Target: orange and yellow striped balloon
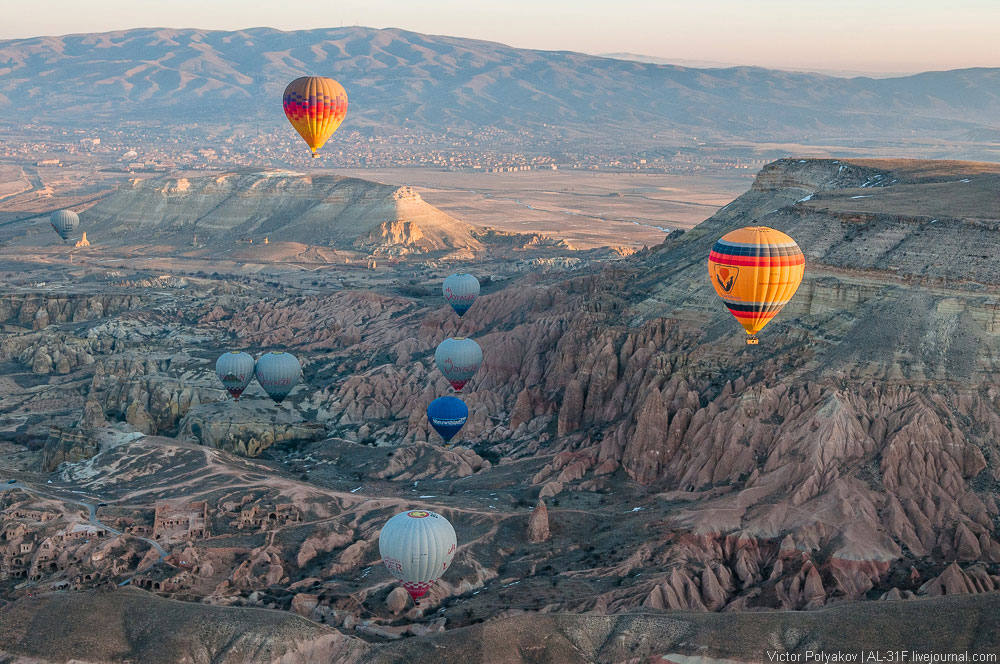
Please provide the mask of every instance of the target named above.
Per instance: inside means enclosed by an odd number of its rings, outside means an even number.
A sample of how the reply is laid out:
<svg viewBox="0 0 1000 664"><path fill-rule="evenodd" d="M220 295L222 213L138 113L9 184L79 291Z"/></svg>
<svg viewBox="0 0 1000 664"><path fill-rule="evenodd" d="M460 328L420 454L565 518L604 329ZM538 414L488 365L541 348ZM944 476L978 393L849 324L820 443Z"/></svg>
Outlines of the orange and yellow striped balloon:
<svg viewBox="0 0 1000 664"><path fill-rule="evenodd" d="M756 335L783 307L793 297L804 276L804 256L794 239L779 231L762 226L743 228L730 232L716 242L710 254L708 263L709 277L717 293L748 334L747 344L757 344Z"/></svg>
<svg viewBox="0 0 1000 664"><path fill-rule="evenodd" d="M283 97L283 108L288 120L310 147L314 158L319 157L316 153L345 119L348 104L346 91L336 80L324 77L311 76L295 79L286 87Z"/></svg>

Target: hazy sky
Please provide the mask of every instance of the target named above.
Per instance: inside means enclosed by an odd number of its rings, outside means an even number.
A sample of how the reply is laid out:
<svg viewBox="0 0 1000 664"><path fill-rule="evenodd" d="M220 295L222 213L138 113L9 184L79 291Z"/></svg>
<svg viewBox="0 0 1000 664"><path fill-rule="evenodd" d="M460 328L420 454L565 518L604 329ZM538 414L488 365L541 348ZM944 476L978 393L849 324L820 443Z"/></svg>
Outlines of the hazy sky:
<svg viewBox="0 0 1000 664"><path fill-rule="evenodd" d="M1000 0L567 0L280 0L0 0L0 39L154 26L232 29L261 26L296 29L359 25L403 28L420 32L489 39L520 47L589 52L630 52L654 56L767 66L872 71L909 71L1000 65Z"/></svg>

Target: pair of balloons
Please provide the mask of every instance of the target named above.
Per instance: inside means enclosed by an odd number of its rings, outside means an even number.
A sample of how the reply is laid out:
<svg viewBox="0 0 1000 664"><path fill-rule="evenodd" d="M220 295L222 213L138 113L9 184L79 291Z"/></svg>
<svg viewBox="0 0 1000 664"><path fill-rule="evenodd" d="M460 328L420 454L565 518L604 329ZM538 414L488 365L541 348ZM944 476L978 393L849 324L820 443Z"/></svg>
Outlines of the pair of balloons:
<svg viewBox="0 0 1000 664"><path fill-rule="evenodd" d="M446 338L435 350L435 361L439 369L456 391L460 392L466 383L475 375L482 363L483 356L481 347L473 340L465 337ZM453 274L446 278L442 286L443 295L459 316L463 316L470 308L480 292L480 284L474 275L464 274Z"/></svg>
<svg viewBox="0 0 1000 664"><path fill-rule="evenodd" d="M280 351L267 352L257 360L247 353L240 351L231 351L219 356L216 365L216 372L224 387L237 401L250 382L255 378L271 399L280 404L298 383L301 376L301 365L293 355Z"/></svg>

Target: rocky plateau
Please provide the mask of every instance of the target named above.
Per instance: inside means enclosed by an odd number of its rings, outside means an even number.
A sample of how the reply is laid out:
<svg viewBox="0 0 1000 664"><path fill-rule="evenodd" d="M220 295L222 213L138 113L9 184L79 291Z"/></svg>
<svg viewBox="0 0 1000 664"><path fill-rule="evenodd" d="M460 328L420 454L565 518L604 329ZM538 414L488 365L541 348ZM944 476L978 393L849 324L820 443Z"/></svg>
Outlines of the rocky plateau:
<svg viewBox="0 0 1000 664"><path fill-rule="evenodd" d="M980 163L786 159L765 166L750 189L701 225L634 254L539 271L494 271L473 308L460 319L436 297L441 278L453 269L476 270L476 262L397 269L407 285L372 278L368 288L306 288L291 280L257 286L238 271L147 298L147 286L123 285L106 295L25 292L0 299L0 391L1 472L19 483L1 494L5 518L0 528L0 650L22 661L58 661L29 632L33 620L61 620L83 601L123 628L94 662L165 643L189 653L189 661L393 661L630 662L665 656L676 662L766 661L767 648L834 648L845 629L867 643L888 633L904 647L999 649L996 627L967 629L995 609L1000 585L1000 273L991 251L1000 222L1000 166ZM705 263L714 240L734 228L759 223L791 234L806 255L806 278L792 301L751 347L710 286ZM456 561L418 609L409 604L379 563L378 528L395 512L417 505L446 514L459 533ZM215 381L213 358L228 348L291 351L303 361L303 382L279 408L255 386L234 404ZM471 417L452 447L446 447L427 424L426 404L449 390L432 357L441 339L471 335L484 348L484 365L464 393ZM414 215L430 250L475 248L476 232L447 240ZM344 229L343 246L403 237L373 219L371 227ZM184 643L140 616L164 611L175 624L212 632ZM157 224L173 229L170 195L161 181L122 196L160 196ZM357 185L333 180L301 198L311 211L333 205L327 198ZM207 207L237 205L204 178L191 185ZM108 530L85 543L72 535L97 503L96 517ZM244 234L245 215L222 212L211 232ZM107 207L106 232L124 232L124 217ZM302 211L302 234L331 215ZM91 618L65 621L72 635L92 630ZM281 177L259 186L299 186L301 178ZM261 211L252 232L265 233L269 211ZM57 651L86 659L60 640ZM163 514L184 513L182 529ZM255 628L268 608L275 620ZM196 655L191 642L211 643Z"/></svg>

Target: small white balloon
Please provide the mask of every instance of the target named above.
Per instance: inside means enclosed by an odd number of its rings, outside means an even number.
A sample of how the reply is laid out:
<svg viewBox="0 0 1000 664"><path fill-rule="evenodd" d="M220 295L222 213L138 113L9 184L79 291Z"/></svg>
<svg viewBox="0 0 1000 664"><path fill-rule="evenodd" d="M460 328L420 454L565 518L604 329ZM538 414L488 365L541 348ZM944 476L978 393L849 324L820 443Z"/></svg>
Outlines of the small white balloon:
<svg viewBox="0 0 1000 664"><path fill-rule="evenodd" d="M242 393L254 378L255 362L253 357L247 353L239 351L232 351L223 354L218 359L216 365L216 372L223 385L232 396L238 401Z"/></svg>
<svg viewBox="0 0 1000 664"><path fill-rule="evenodd" d="M463 316L473 303L480 293L480 284L477 278L471 274L464 273L460 274L452 274L444 280L442 287L443 295L459 316Z"/></svg>
<svg viewBox="0 0 1000 664"><path fill-rule="evenodd" d="M456 391L460 392L468 381L474 376L481 366L483 361L483 353L481 348L474 340L464 337L446 338L440 343L435 352L435 361L438 368Z"/></svg>

